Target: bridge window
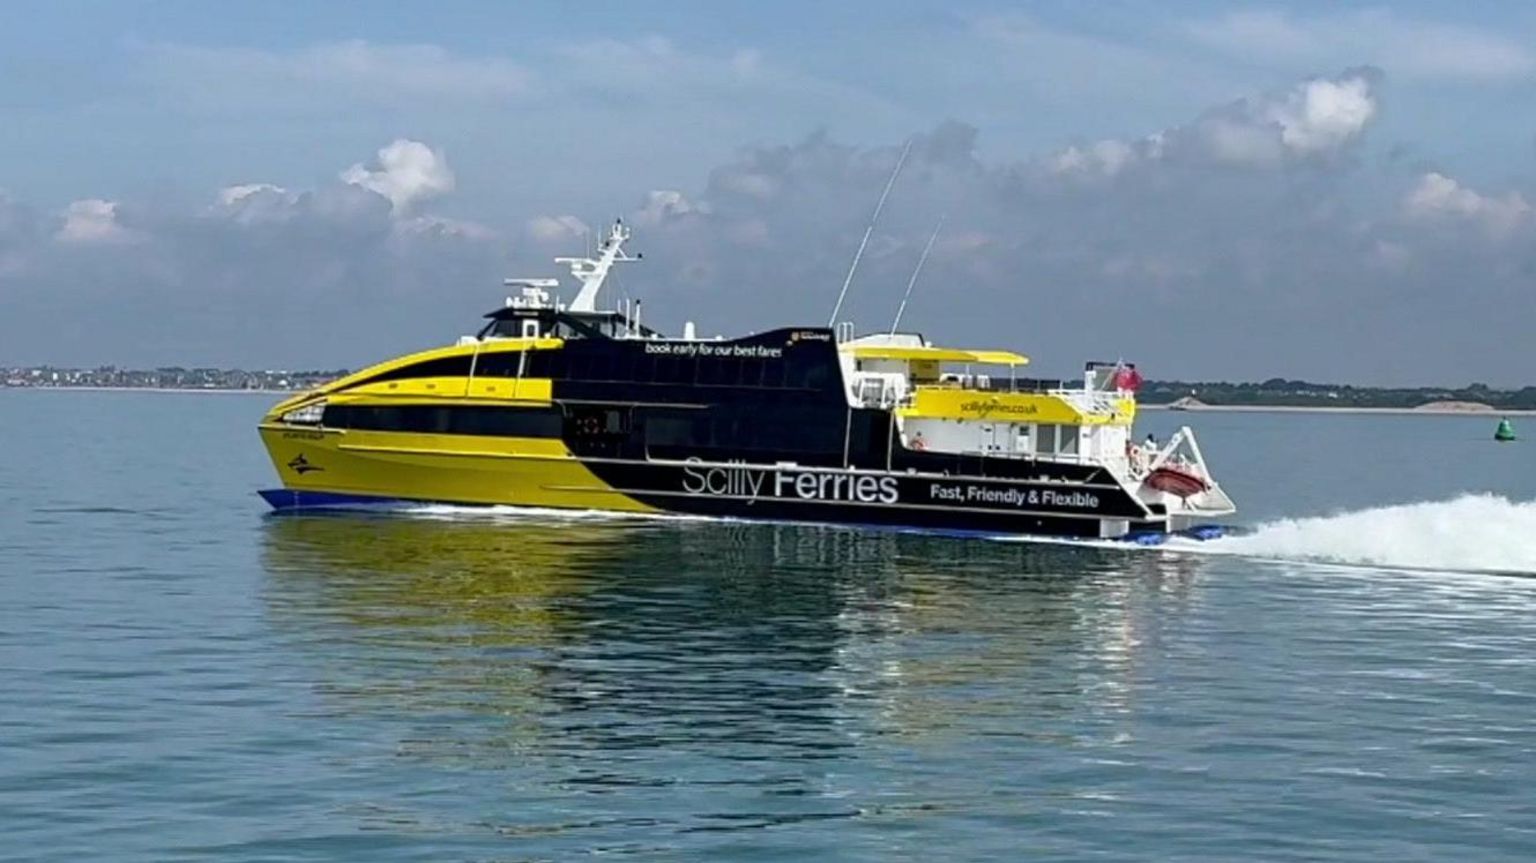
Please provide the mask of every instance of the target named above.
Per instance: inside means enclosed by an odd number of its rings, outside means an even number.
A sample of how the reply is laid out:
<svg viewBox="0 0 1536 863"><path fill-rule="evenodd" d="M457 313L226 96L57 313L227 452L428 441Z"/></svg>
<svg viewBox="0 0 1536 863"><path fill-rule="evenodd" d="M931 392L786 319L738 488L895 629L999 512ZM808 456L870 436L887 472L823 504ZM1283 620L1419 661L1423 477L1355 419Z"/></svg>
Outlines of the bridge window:
<svg viewBox="0 0 1536 863"><path fill-rule="evenodd" d="M382 372L357 382L350 386L360 386L395 380L416 379L438 377L466 377L470 374L471 355L463 354L418 362Z"/></svg>
<svg viewBox="0 0 1536 863"><path fill-rule="evenodd" d="M477 360L475 367L475 377L480 378L513 378L518 377L524 351L499 351L491 353L482 353Z"/></svg>

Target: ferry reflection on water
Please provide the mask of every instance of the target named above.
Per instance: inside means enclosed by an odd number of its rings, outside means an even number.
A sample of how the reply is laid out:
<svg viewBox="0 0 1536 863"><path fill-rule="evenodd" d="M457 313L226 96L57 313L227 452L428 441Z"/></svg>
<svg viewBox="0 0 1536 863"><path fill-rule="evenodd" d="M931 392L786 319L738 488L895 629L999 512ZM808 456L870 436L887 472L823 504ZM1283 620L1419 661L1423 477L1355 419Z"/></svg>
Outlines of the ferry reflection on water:
<svg viewBox="0 0 1536 863"><path fill-rule="evenodd" d="M1199 592L1198 561L1160 553L1083 549L805 526L604 519L456 518L345 515L271 517L264 526L267 606L275 624L319 664L323 700L338 712L373 711L454 721L451 736L425 735L413 747L423 756L508 757L507 745L574 751L663 747L794 750L798 757L830 755L868 734L925 736L953 726L955 714L996 711L1048 735L1049 718L1086 710L1111 717L1131 707L1140 644L1181 620L1180 609Z"/></svg>

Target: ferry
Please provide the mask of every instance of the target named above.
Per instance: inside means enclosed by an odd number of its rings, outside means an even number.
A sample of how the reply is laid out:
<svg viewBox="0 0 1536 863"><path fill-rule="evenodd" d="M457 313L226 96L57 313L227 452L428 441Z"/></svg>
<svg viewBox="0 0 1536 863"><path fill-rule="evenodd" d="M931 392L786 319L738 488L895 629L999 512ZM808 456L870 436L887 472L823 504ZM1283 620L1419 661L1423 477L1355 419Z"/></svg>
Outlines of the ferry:
<svg viewBox="0 0 1536 863"><path fill-rule="evenodd" d="M475 333L447 346L391 359L281 402L260 421L259 431L283 487L259 492L277 510L433 503L512 506L875 526L950 532L1153 541L1179 531L1207 538L1236 507L1211 474L1193 432L1185 426L1163 444L1138 441L1133 431L1139 373L1128 363L1088 362L1079 381L1041 380L1021 376L1027 357L1011 351L938 346L916 333L891 331L857 335L851 325L784 327L732 338L699 338L691 322L675 337L643 324L639 300L600 309L601 288L615 266L640 259L624 251L631 230L616 222L592 257L562 258L579 288L568 304L557 299L558 279L507 279L516 292Z"/></svg>

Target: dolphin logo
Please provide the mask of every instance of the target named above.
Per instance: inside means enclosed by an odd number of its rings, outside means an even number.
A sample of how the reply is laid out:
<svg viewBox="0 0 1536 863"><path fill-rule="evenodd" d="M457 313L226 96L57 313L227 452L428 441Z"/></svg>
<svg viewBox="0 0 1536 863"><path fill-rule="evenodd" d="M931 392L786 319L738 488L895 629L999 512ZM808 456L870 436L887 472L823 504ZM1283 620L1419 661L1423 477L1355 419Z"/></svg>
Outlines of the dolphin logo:
<svg viewBox="0 0 1536 863"><path fill-rule="evenodd" d="M301 475L313 471L323 471L325 468L309 463L304 454L301 453L287 463L288 467Z"/></svg>

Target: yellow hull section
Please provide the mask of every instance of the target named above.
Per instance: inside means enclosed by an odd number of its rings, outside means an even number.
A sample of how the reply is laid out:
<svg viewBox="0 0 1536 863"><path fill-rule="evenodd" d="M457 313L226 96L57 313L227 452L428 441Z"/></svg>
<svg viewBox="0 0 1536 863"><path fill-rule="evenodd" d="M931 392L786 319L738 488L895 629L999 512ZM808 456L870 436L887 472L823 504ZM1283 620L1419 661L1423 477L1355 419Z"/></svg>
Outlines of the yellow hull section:
<svg viewBox="0 0 1536 863"><path fill-rule="evenodd" d="M1092 413L1083 411L1062 397L1045 393L1018 393L985 391L943 387L919 387L914 391L911 406L900 408L898 413L905 417L1076 425L1130 425L1134 419L1136 406L1133 397L1116 398L1112 413Z"/></svg>
<svg viewBox="0 0 1536 863"><path fill-rule="evenodd" d="M611 488L576 459L560 440L348 430L305 429L269 422L258 429L275 468L287 489L430 501L650 513L658 511Z"/></svg>

